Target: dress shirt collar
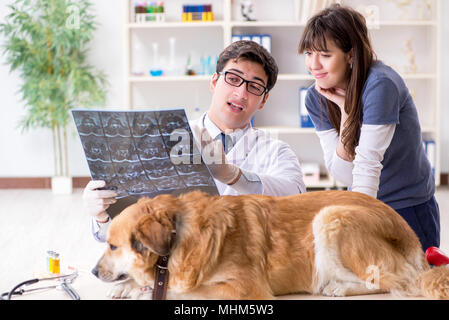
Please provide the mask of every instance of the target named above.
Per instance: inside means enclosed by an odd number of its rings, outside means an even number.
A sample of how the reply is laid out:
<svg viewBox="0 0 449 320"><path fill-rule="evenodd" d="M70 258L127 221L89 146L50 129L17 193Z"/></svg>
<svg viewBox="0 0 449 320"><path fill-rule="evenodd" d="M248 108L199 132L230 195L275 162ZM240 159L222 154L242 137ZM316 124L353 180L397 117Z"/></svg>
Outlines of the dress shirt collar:
<svg viewBox="0 0 449 320"><path fill-rule="evenodd" d="M209 117L207 112L205 115L204 122L204 126L208 131L210 135L214 140L217 139L221 139L220 135L222 132L212 121ZM223 132L227 135L231 136L234 146L240 138L245 134L250 127L249 123L245 128L241 129L239 129L229 132Z"/></svg>

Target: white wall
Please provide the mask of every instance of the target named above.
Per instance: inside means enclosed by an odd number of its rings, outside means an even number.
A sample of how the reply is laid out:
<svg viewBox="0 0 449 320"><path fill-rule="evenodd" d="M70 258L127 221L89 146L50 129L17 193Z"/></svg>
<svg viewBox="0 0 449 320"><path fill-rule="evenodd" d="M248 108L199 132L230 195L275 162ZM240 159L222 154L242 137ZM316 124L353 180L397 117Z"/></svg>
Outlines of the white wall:
<svg viewBox="0 0 449 320"><path fill-rule="evenodd" d="M4 65L5 57L0 55L0 173L0 177L18 177L49 176L53 175L52 141L50 132L42 129L34 130L22 134L17 127L18 121L23 113L23 105L17 92L20 81L17 74L9 74L9 66ZM100 0L93 1L97 20L100 24L96 33L89 56L89 62L106 73L110 84L107 99L107 106L119 106L123 104L123 89L122 28L123 18L122 1ZM449 62L443 58L443 72L442 93L443 109L441 115L441 136L442 140L441 157L441 172L449 172L449 127L443 119L449 120L449 68ZM70 173L74 176L88 176L89 172L78 139L74 133L70 142ZM449 52L449 19L445 18L443 24L443 54ZM10 10L6 7L12 0L0 0L0 21L3 22L5 16ZM443 1L443 17L449 17L449 1ZM0 44L4 40L0 39Z"/></svg>
<svg viewBox="0 0 449 320"><path fill-rule="evenodd" d="M33 129L23 134L17 126L23 112L23 104L20 100L20 95L16 93L19 88L20 80L17 73L9 74L9 66L5 65L6 57L0 54L0 177L18 177L53 176L52 138L50 130L41 129ZM94 9L99 25L91 45L89 56L89 63L105 72L109 85L107 100L107 106L120 106L123 102L122 41L122 30L123 12L122 1L94 0ZM69 145L69 154L70 160L69 164L70 172L73 176L88 176L89 172L79 141L72 128ZM0 22L4 22L5 17L10 11L7 5L13 2L9 0L0 0ZM0 44L5 40L0 37Z"/></svg>

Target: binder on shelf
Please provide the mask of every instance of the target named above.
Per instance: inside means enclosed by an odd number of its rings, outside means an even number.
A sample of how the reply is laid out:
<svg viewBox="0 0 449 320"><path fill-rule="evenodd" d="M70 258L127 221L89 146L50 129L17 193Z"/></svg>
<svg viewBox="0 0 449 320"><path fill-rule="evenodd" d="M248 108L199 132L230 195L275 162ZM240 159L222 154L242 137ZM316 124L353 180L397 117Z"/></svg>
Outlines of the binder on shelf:
<svg viewBox="0 0 449 320"><path fill-rule="evenodd" d="M300 127L305 128L313 128L314 126L306 107L305 102L307 91L308 88L304 87L300 87L302 88L299 88L299 103L300 123Z"/></svg>
<svg viewBox="0 0 449 320"><path fill-rule="evenodd" d="M241 40L241 37L238 35L232 35L232 37L231 42L235 42Z"/></svg>
<svg viewBox="0 0 449 320"><path fill-rule="evenodd" d="M252 35L251 38L251 40L261 45L262 45L261 36L259 35Z"/></svg>
<svg viewBox="0 0 449 320"><path fill-rule="evenodd" d="M267 51L271 53L272 44L271 43L271 35L267 34L248 34L238 35L234 34L233 36L232 34L232 42L233 42L241 40L250 40L255 42L263 46Z"/></svg>
<svg viewBox="0 0 449 320"><path fill-rule="evenodd" d="M271 41L271 35L265 34L263 35L261 35L262 46L269 52L271 53L271 46L272 48Z"/></svg>

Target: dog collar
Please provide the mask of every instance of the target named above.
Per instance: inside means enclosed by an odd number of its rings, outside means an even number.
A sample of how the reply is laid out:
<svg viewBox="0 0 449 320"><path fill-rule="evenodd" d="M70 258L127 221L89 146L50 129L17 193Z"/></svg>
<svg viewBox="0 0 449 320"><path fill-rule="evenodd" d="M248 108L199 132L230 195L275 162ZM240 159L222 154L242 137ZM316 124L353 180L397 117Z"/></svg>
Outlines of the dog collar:
<svg viewBox="0 0 449 320"><path fill-rule="evenodd" d="M164 256L159 256L155 266L154 277L153 300L165 300L167 291L169 278L168 263L170 255ZM177 231L173 230L171 236L170 245L171 249L174 246L176 238L176 232Z"/></svg>

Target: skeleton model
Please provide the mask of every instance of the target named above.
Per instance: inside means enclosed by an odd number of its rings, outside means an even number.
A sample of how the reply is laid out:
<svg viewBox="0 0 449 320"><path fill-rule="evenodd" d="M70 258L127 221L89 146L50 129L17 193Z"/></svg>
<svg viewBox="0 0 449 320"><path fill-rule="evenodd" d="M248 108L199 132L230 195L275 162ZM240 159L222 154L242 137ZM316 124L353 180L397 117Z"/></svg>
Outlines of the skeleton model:
<svg viewBox="0 0 449 320"><path fill-rule="evenodd" d="M407 18L408 15L409 17L409 11L412 0L387 0L395 3L397 7L401 10L401 14L399 18L400 20Z"/></svg>
<svg viewBox="0 0 449 320"><path fill-rule="evenodd" d="M242 0L240 1L241 7L241 14L243 18L247 21L254 21L256 20L253 15L253 0Z"/></svg>
<svg viewBox="0 0 449 320"><path fill-rule="evenodd" d="M408 63L408 64L405 68L405 72L408 73L416 73L417 69L417 67L415 61L415 54L412 47L412 39L410 39L403 42L406 49L405 52L407 57Z"/></svg>
<svg viewBox="0 0 449 320"><path fill-rule="evenodd" d="M357 11L359 11L365 18L369 28L372 29L379 29L379 8L377 5L373 5L363 6L364 5L357 7Z"/></svg>
<svg viewBox="0 0 449 320"><path fill-rule="evenodd" d="M420 20L424 20L426 17L427 16L431 14L432 10L432 0L421 0L419 6L419 18Z"/></svg>

